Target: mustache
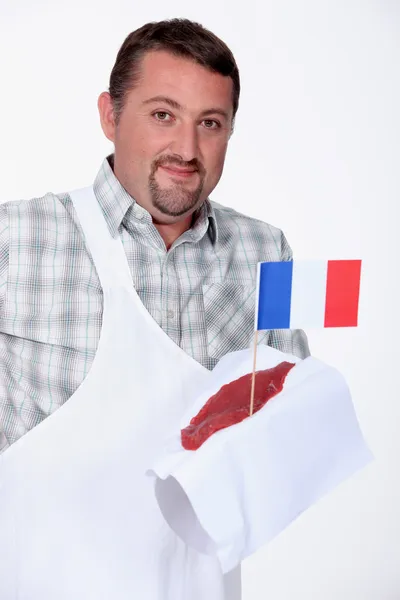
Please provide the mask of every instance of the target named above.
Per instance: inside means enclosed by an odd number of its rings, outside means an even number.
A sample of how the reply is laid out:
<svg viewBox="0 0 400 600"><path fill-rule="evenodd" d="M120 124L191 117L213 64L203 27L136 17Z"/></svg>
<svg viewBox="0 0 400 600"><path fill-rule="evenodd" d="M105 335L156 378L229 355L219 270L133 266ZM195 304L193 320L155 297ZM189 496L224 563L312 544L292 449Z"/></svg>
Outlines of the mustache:
<svg viewBox="0 0 400 600"><path fill-rule="evenodd" d="M183 161L176 156L170 155L172 156L164 156L157 159L153 162L152 174L154 174L157 169L162 166L177 166L183 168L193 169L199 172L201 175L204 174L205 170L201 162L197 159L193 159L190 161Z"/></svg>

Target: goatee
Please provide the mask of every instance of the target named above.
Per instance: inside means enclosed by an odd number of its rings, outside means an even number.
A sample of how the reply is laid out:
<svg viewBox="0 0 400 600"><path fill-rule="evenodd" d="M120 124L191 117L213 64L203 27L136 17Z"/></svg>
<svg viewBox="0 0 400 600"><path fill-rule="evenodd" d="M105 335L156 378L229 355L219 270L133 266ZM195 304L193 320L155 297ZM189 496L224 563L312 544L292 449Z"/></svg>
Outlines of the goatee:
<svg viewBox="0 0 400 600"><path fill-rule="evenodd" d="M201 164L195 159L189 162L184 162L180 161L175 157L164 157L154 162L149 179L149 188L151 195L153 206L158 209L161 213L168 216L177 217L189 212L198 204L203 190L204 182L204 170ZM176 165L182 168L195 168L199 175L199 183L195 190L189 190L185 189L185 183L177 181L168 188L162 188L156 180L155 175L158 168L164 165L171 166Z"/></svg>

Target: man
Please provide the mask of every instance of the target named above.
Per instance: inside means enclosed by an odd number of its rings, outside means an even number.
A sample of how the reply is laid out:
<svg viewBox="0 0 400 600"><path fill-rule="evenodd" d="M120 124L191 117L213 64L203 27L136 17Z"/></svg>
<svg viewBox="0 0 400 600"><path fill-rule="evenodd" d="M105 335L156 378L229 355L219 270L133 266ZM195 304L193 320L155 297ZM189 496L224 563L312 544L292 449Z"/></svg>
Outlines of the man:
<svg viewBox="0 0 400 600"><path fill-rule="evenodd" d="M111 74L109 92L102 93L98 101L102 129L116 149L103 163L91 189L1 205L0 213L0 443L6 507L13 506L15 521L25 537L24 555L6 556L10 573L17 568L22 590L29 590L29 599L130 598L227 598L227 589L216 564L187 551L163 526L142 476L167 431L176 428L183 409L223 354L251 346L253 338L256 262L292 259L291 251L281 230L208 201L221 176L239 102L240 80L233 54L221 40L198 24L177 19L146 25L129 35L122 45ZM303 331L270 331L260 337L260 342L303 357L310 353ZM59 543L64 557L56 561L49 549ZM128 525L133 512L143 517ZM42 528L34 533L32 522L41 522ZM25 496L16 500L23 481ZM13 593L11 575L9 579L7 593ZM132 538L140 539L140 548L133 545ZM125 489L127 476L135 482Z"/></svg>

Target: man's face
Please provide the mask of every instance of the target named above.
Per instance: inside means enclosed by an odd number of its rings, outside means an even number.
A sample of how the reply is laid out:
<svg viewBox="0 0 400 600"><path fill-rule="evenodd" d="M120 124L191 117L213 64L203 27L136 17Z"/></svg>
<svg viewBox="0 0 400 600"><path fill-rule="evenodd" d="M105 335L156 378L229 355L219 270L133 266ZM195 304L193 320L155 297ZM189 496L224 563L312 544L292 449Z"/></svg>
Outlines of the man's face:
<svg viewBox="0 0 400 600"><path fill-rule="evenodd" d="M108 138L112 140L115 146L114 165L115 174L130 195L151 214L156 221L167 223L176 222L186 217L202 204L217 184L222 174L225 157L232 126L232 79L216 74L189 60L161 51L147 53L143 59L139 81L129 94L117 126L110 115L109 124L104 122L103 111L99 102L103 128Z"/></svg>

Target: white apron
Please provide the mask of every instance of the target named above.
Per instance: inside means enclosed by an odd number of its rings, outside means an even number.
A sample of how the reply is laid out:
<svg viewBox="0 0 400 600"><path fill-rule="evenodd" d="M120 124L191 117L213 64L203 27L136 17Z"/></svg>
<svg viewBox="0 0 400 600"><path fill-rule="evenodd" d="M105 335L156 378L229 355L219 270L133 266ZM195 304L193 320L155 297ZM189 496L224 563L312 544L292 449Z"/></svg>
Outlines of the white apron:
<svg viewBox="0 0 400 600"><path fill-rule="evenodd" d="M240 573L238 568L224 577L217 559L200 554L186 546L166 524L156 503L153 480L145 473L162 450L164 441L179 425L180 418L209 376L209 372L185 353L163 332L145 309L133 287L132 278L120 238L112 239L92 188L86 188L71 195L104 292L103 323L99 345L91 370L79 388L65 404L0 455L0 600L240 600Z"/></svg>

